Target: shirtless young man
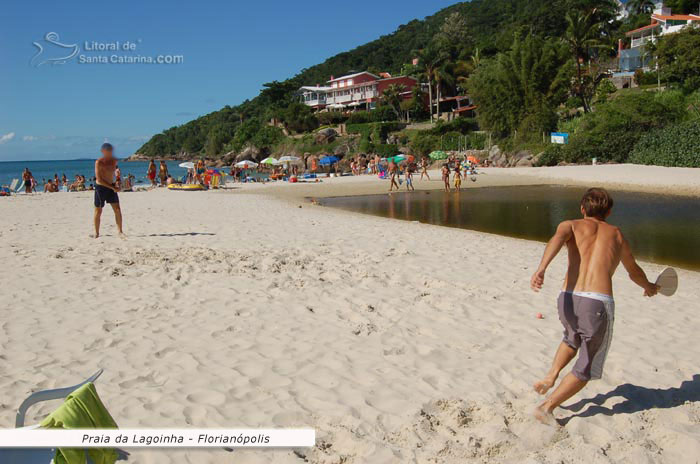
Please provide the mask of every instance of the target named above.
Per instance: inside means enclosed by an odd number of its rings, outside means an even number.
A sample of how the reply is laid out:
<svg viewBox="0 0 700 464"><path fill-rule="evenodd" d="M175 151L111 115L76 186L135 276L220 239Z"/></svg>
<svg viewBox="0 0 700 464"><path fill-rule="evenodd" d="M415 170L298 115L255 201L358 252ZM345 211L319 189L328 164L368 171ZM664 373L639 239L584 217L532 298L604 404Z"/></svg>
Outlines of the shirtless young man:
<svg viewBox="0 0 700 464"><path fill-rule="evenodd" d="M398 175L399 168L398 170L398 166L392 159L391 161L388 168L390 177L390 183L391 181L389 193L393 191L394 185L396 188L398 192L399 189L399 185L397 182Z"/></svg>
<svg viewBox="0 0 700 464"><path fill-rule="evenodd" d="M589 381L601 378L604 363L611 340L614 318L614 307L612 277L621 261L632 281L644 289L644 296L651 297L657 294L658 287L647 279L646 275L636 262L629 245L619 229L604 222L612 211L613 201L605 189L592 188L586 192L581 202L581 212L585 218L562 222L546 247L541 263L531 279L531 288L535 291L542 289L546 269L563 246L567 246L569 264L562 291L558 299L559 318L564 327L564 338L557 350L550 370L542 380L534 384L534 390L543 395L554 385L561 371L579 352L579 356L571 372L565 376L553 393L535 410L536 419L549 424L553 421L553 410L580 391Z"/></svg>
<svg viewBox="0 0 700 464"><path fill-rule="evenodd" d="M119 236L123 238L124 236L122 228L122 217L118 195L119 187L114 181L114 177L117 166L117 160L113 156L113 148L111 144L106 143L101 146L102 157L95 162L95 173L96 181L94 199L94 216L95 238L99 238L100 222L103 207L107 202L111 205L114 211Z"/></svg>

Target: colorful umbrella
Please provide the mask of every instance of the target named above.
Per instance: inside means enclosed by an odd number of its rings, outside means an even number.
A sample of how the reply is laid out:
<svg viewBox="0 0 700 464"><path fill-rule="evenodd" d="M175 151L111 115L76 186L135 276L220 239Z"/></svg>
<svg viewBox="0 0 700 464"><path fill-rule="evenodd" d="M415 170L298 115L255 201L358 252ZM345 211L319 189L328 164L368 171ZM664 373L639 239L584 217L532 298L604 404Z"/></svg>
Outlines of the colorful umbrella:
<svg viewBox="0 0 700 464"><path fill-rule="evenodd" d="M433 151L433 152L429 154L429 157L434 160L440 160L448 158L448 154L443 151L439 150L437 151Z"/></svg>
<svg viewBox="0 0 700 464"><path fill-rule="evenodd" d="M271 157L269 157L262 160L260 164L271 165L276 165L280 164L280 161L275 158Z"/></svg>
<svg viewBox="0 0 700 464"><path fill-rule="evenodd" d="M244 160L235 164L235 167L246 169L250 169L254 168L258 166L258 164L252 161L248 160Z"/></svg>
<svg viewBox="0 0 700 464"><path fill-rule="evenodd" d="M340 160L338 157L334 156L324 156L319 162L320 165L332 165L336 163Z"/></svg>
<svg viewBox="0 0 700 464"><path fill-rule="evenodd" d="M398 164L399 163L404 161L407 159L405 155L401 154L388 158L387 159L388 162L393 162Z"/></svg>
<svg viewBox="0 0 700 464"><path fill-rule="evenodd" d="M192 162L184 162L179 164L179 167L187 169L193 169L195 168L195 164Z"/></svg>
<svg viewBox="0 0 700 464"><path fill-rule="evenodd" d="M471 155L467 157L467 160L475 164L479 164L479 162L480 162L478 158L472 155Z"/></svg>
<svg viewBox="0 0 700 464"><path fill-rule="evenodd" d="M300 157L292 156L287 155L280 158L279 161L281 163L295 163L301 161Z"/></svg>

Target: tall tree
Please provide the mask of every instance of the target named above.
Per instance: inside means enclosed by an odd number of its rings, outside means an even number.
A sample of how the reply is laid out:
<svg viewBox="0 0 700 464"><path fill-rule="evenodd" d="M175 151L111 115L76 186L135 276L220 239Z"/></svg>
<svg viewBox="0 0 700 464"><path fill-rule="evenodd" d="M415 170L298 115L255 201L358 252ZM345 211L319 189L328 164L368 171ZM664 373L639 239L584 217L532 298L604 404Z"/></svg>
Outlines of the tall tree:
<svg viewBox="0 0 700 464"><path fill-rule="evenodd" d="M390 84L384 91L382 95L382 102L392 108L398 118L401 119L401 104L403 99L402 94L405 90L405 86L402 84Z"/></svg>
<svg viewBox="0 0 700 464"><path fill-rule="evenodd" d="M661 79L669 84L680 87L686 92L690 92L700 89L700 28L688 27L678 33L666 35L660 39L656 48L656 55Z"/></svg>
<svg viewBox="0 0 700 464"><path fill-rule="evenodd" d="M596 18L596 10L584 14L578 10L571 10L566 17L567 26L563 40L567 45L575 64L576 74L572 92L579 98L586 113L591 111L591 102L595 89L602 78L598 76L592 76L586 66L590 61L593 52L604 47L605 43L601 38L601 25Z"/></svg>
<svg viewBox="0 0 700 464"><path fill-rule="evenodd" d="M428 83L429 105L430 121L433 122L433 105L434 101L433 96L433 84L435 81L435 76L437 71L447 58L444 52L440 48L433 44L428 46L417 53L420 67Z"/></svg>
<svg viewBox="0 0 700 464"><path fill-rule="evenodd" d="M527 37L516 36L510 51L499 54L493 59L483 61L468 81L468 88L470 95L479 107L478 115L480 126L501 136L513 135L517 130L521 138L532 136L541 137L541 133L555 128L557 120L556 109L566 98L572 69L565 65L568 61L566 49L556 40L546 40L531 33Z"/></svg>

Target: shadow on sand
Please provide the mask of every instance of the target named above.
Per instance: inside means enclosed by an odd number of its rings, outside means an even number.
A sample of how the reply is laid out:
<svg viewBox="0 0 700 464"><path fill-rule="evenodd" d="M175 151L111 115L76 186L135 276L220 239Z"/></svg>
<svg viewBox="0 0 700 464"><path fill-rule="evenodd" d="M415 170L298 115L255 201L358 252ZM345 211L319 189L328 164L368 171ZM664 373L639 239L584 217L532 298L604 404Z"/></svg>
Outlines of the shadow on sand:
<svg viewBox="0 0 700 464"><path fill-rule="evenodd" d="M571 405L562 408L572 412L577 413L557 421L561 425L565 425L572 419L577 417L581 418L594 416L600 414L608 416L619 414L629 414L654 409L665 409L679 406L689 401L694 402L700 401L700 374L696 374L689 380L683 381L680 386L666 389L655 389L629 384L624 384L605 394L600 394L592 398L583 399ZM615 397L620 397L626 399L610 408L602 406L606 401Z"/></svg>
<svg viewBox="0 0 700 464"><path fill-rule="evenodd" d="M149 237L176 237L197 236L215 236L216 234L215 233L193 232L186 232L186 233L152 234L146 235Z"/></svg>

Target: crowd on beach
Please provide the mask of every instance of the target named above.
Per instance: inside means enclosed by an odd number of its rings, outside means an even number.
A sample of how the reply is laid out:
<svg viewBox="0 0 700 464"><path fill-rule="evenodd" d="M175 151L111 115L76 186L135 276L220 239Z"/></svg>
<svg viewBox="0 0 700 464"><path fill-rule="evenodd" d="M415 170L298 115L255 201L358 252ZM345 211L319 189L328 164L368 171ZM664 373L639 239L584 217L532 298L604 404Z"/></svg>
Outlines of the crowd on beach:
<svg viewBox="0 0 700 464"><path fill-rule="evenodd" d="M388 158L361 154L345 160L341 163L341 159L332 155L297 158L292 162L252 163L248 166L240 166L241 162L232 164L228 172L218 169L208 169L204 158L187 164L187 173L178 179L171 174L165 161L150 160L145 175L151 187L164 187L174 184L198 184L210 187L213 176L229 175L233 182L243 182L294 179L301 176L314 178L318 175L337 176L350 175L354 176L374 175L381 179L390 181L389 191L399 190L403 184L408 192L414 190L414 177L420 173L419 180L431 180L428 172L433 160L425 156L418 160L412 155L399 155ZM22 174L22 187L25 193L38 192L43 184L43 192L49 193L94 190L96 178L77 173L71 181L65 173L60 177L57 172L53 178L43 179L40 184L29 169L25 168ZM477 160L461 159L454 153L447 156L440 167L445 191L461 190L462 180L468 175L475 181ZM123 176L117 163L115 171L115 183L121 191L127 192L133 190L137 178L132 175Z"/></svg>
<svg viewBox="0 0 700 464"><path fill-rule="evenodd" d="M89 179L85 176L81 174L76 174L73 181L69 180L65 173L61 177L56 173L53 178L42 179L43 191L47 193L59 192L62 188L66 191L82 191L94 189L94 177ZM26 167L22 174L22 181L25 193L30 193L37 192L38 182L29 169Z"/></svg>
<svg viewBox="0 0 700 464"><path fill-rule="evenodd" d="M87 177L82 174L76 174L71 181L64 172L60 177L57 172L53 178L43 178L40 184L29 169L25 168L22 174L22 187L25 193L37 193L41 185L43 185L43 193L54 193L62 191L69 192L91 191L95 189L94 185L96 181L95 177ZM135 177L130 175L122 179L118 165L115 172L117 180L125 191L132 190Z"/></svg>

